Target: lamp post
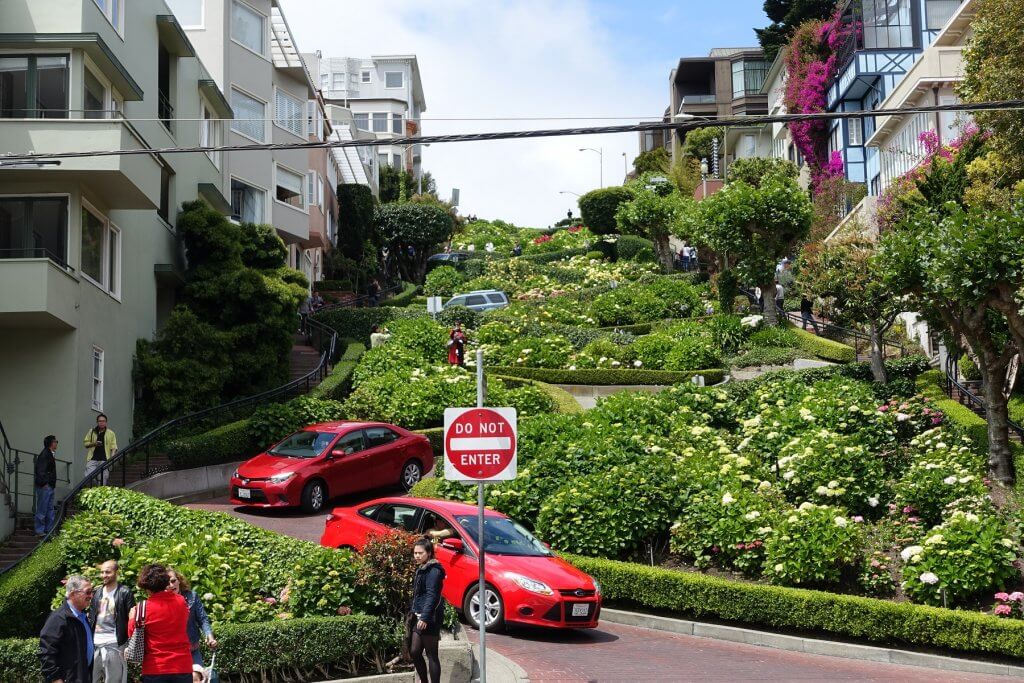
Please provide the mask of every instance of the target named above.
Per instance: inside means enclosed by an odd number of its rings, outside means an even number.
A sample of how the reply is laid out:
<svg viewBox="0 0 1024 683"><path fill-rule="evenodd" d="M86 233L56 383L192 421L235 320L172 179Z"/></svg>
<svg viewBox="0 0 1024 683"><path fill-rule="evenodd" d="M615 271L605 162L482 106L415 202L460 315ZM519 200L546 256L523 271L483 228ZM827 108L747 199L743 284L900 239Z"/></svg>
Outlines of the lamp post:
<svg viewBox="0 0 1024 683"><path fill-rule="evenodd" d="M624 152L622 153L624 168L624 179L629 176L628 175L627 154L628 153Z"/></svg>
<svg viewBox="0 0 1024 683"><path fill-rule="evenodd" d="M708 162L707 158L703 158L700 163L700 170L702 178L702 199L705 199L707 196L707 186L706 181L709 168L708 167Z"/></svg>
<svg viewBox="0 0 1024 683"><path fill-rule="evenodd" d="M580 198L581 194L575 192L569 191L559 191L559 194L570 194Z"/></svg>
<svg viewBox="0 0 1024 683"><path fill-rule="evenodd" d="M601 148L579 148L579 152L586 151L591 151L599 154L600 172L600 187L603 188L603 147Z"/></svg>

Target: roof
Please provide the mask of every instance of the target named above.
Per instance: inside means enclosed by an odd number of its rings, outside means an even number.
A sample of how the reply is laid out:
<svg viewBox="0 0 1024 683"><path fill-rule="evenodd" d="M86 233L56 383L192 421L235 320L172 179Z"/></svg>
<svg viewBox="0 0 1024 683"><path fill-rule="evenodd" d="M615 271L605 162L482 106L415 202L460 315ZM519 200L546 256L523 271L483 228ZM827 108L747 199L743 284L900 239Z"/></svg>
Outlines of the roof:
<svg viewBox="0 0 1024 683"><path fill-rule="evenodd" d="M477 505L456 501L428 498L402 497L385 497L352 506L361 508L376 504L389 503L411 504L439 509L451 514L462 515L475 515L479 512ZM507 517L502 513L486 508L486 513L490 516Z"/></svg>
<svg viewBox="0 0 1024 683"><path fill-rule="evenodd" d="M352 427L360 428L365 427L381 425L386 423L351 421L334 421L314 424L303 427L303 430L311 430L326 432L339 432Z"/></svg>
<svg viewBox="0 0 1024 683"><path fill-rule="evenodd" d="M413 98L420 106L421 113L427 110L420 72L417 55L413 54L407 54L405 55L374 55L370 58L375 62L385 62L389 61L404 62L410 62L413 80Z"/></svg>

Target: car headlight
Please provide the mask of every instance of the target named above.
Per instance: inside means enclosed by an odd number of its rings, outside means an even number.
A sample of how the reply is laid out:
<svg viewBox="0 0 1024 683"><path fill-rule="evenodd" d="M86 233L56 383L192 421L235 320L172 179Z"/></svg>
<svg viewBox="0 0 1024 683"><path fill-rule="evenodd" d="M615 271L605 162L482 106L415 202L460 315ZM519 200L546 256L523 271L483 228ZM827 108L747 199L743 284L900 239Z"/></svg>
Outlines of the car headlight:
<svg viewBox="0 0 1024 683"><path fill-rule="evenodd" d="M596 595L600 596L601 594L601 586L599 582L595 579L592 579L595 587L595 591Z"/></svg>
<svg viewBox="0 0 1024 683"><path fill-rule="evenodd" d="M508 573L507 577L514 581L517 585L525 590L542 595L553 595L552 589L542 582L514 573Z"/></svg>
<svg viewBox="0 0 1024 683"><path fill-rule="evenodd" d="M237 469L235 469L232 476L233 478L237 479L241 478L240 475L239 470Z"/></svg>
<svg viewBox="0 0 1024 683"><path fill-rule="evenodd" d="M287 481L296 475L293 471L289 473L284 473L271 476L269 480L273 483L282 483Z"/></svg>

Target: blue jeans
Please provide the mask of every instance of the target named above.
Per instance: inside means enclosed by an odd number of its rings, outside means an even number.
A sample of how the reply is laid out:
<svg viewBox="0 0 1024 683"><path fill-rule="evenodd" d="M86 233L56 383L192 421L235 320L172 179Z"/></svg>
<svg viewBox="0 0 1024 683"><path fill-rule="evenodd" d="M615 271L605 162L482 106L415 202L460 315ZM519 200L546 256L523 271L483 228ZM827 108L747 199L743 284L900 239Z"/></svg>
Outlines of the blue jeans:
<svg viewBox="0 0 1024 683"><path fill-rule="evenodd" d="M55 514L54 507L54 487L48 486L36 487L36 506L34 518L35 530L35 534L45 534L53 527Z"/></svg>

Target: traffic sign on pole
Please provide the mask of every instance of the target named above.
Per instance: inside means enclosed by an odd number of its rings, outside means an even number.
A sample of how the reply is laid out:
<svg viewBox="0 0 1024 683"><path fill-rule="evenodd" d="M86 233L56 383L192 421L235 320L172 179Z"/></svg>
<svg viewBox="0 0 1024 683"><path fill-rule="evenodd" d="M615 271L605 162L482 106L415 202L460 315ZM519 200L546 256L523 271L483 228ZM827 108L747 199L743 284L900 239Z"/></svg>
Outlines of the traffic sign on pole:
<svg viewBox="0 0 1024 683"><path fill-rule="evenodd" d="M517 464L517 416L515 408L445 408L444 437L445 479L467 482L507 481L516 478Z"/></svg>

